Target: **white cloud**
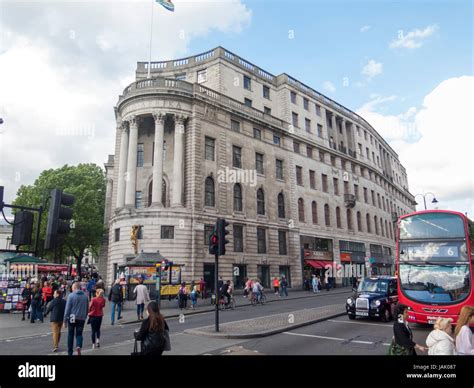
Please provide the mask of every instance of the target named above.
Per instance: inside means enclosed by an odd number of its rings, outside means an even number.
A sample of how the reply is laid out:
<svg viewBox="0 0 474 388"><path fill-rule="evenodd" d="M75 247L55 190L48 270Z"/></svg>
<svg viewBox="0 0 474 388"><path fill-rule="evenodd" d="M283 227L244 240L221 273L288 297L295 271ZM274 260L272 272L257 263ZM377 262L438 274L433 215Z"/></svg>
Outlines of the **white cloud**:
<svg viewBox="0 0 474 388"><path fill-rule="evenodd" d="M424 28L423 30L417 29L410 31L405 36L403 30L399 30L398 34L398 38L390 43L390 48L394 49L396 48L400 48L415 49L420 48L423 44L423 40L424 40L434 34L439 28L437 25L431 25Z"/></svg>
<svg viewBox="0 0 474 388"><path fill-rule="evenodd" d="M334 93L336 90L336 88L333 83L329 81L325 81L323 84L323 89L331 93Z"/></svg>
<svg viewBox="0 0 474 388"><path fill-rule="evenodd" d="M363 33L368 31L372 28L371 27L370 25L365 25L360 28L360 32Z"/></svg>
<svg viewBox="0 0 474 388"><path fill-rule="evenodd" d="M26 3L8 2L2 5L0 64L0 115L5 121L0 127L0 184L5 186L5 200L9 202L14 199L18 187L22 184L31 184L43 169L84 162L93 162L103 166L108 154L114 153L115 131L116 127L113 108L125 86L134 80L136 62L148 60L150 29L150 0L92 2L81 0L46 3L42 1ZM250 23L252 12L239 0L224 0L219 2L207 1L180 2L172 14L155 3L152 60L171 59L193 54L188 52L190 41L212 33L237 34Z"/></svg>
<svg viewBox="0 0 474 388"><path fill-rule="evenodd" d="M474 86L474 76L462 76L443 81L423 99L422 107L412 107L402 114L396 115L385 115L375 111L379 102L393 101L393 96L384 99L379 96L359 109L357 113L363 117L386 139L399 155L400 162L406 167L410 190L413 194L431 192L435 194L439 202L437 206L442 209L449 209L468 212L471 218L474 214L474 162L472 150L473 142L472 130L474 122L472 113Z"/></svg>
<svg viewBox="0 0 474 388"><path fill-rule="evenodd" d="M380 62L375 62L377 61L370 59L367 63L363 68L362 70L362 74L366 76L369 80L378 75L382 74L383 72L383 64Z"/></svg>

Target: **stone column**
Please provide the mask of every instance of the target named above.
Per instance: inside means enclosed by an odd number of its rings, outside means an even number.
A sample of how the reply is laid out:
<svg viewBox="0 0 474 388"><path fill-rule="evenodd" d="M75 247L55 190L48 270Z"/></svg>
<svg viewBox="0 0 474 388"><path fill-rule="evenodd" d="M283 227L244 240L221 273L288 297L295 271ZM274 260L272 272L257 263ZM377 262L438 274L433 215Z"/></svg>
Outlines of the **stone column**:
<svg viewBox="0 0 474 388"><path fill-rule="evenodd" d="M110 218L110 214L112 202L112 200L113 180L111 178L107 178L106 191L105 207L104 216L104 226L108 228L108 222Z"/></svg>
<svg viewBox="0 0 474 388"><path fill-rule="evenodd" d="M158 112L153 112L153 116L155 121L154 153L153 170L152 200L152 207L161 207L165 205L162 202L162 191L163 169L163 146L164 130L165 114Z"/></svg>
<svg viewBox="0 0 474 388"><path fill-rule="evenodd" d="M332 115L331 119L332 121L333 134L334 142L336 144L336 148L338 151L339 143L339 134L337 124L336 116L335 111Z"/></svg>
<svg viewBox="0 0 474 388"><path fill-rule="evenodd" d="M172 201L171 203L172 207L183 207L182 197L183 189L184 165L184 137L185 123L186 117L181 115L175 115L174 147L173 172L173 190Z"/></svg>
<svg viewBox="0 0 474 388"><path fill-rule="evenodd" d="M124 120L121 125L121 139L120 148L119 163L118 176L117 197L117 201L116 208L123 208L125 204L125 194L126 182L125 177L127 170L128 149L129 137L129 133L126 127L126 123Z"/></svg>
<svg viewBox="0 0 474 388"><path fill-rule="evenodd" d="M136 177L137 175L137 153L138 131L138 120L136 116L132 116L128 119L129 125L129 142L128 153L127 166L126 187L125 206L134 208L135 206Z"/></svg>
<svg viewBox="0 0 474 388"><path fill-rule="evenodd" d="M345 121L345 120L342 116L341 118L341 126L342 134L339 133L339 142L342 140L344 143L344 147L348 148L348 142L346 138Z"/></svg>

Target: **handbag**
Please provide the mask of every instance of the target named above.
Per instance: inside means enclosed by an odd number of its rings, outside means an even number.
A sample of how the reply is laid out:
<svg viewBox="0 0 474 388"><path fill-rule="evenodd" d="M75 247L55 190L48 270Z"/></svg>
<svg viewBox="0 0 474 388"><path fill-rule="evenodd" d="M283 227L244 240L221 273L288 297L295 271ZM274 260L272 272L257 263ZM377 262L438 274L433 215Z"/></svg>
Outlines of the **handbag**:
<svg viewBox="0 0 474 388"><path fill-rule="evenodd" d="M388 355L394 356L413 355L413 351L410 349L400 345L398 345L395 341L393 337L392 340L388 350Z"/></svg>
<svg viewBox="0 0 474 388"><path fill-rule="evenodd" d="M164 343L164 351L171 351L171 344L169 332L170 331L166 330L164 332L165 345Z"/></svg>
<svg viewBox="0 0 474 388"><path fill-rule="evenodd" d="M134 344L133 353L132 351L131 356L137 356L141 355L141 350L139 353L138 350L138 343L137 339L135 339Z"/></svg>

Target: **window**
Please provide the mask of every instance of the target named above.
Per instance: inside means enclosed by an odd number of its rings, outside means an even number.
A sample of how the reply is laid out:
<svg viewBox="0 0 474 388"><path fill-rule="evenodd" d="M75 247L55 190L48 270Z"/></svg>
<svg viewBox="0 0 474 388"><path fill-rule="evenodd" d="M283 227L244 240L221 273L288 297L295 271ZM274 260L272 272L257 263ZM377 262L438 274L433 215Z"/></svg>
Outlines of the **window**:
<svg viewBox="0 0 474 388"><path fill-rule="evenodd" d="M298 216L299 222L305 222L304 209L304 200L301 198L299 198L298 201Z"/></svg>
<svg viewBox="0 0 474 388"><path fill-rule="evenodd" d="M332 128L332 114L330 112L326 111L326 116L327 126L330 128Z"/></svg>
<svg viewBox="0 0 474 388"><path fill-rule="evenodd" d="M281 218L285 218L285 206L284 195L283 193L279 193L277 198L278 206L278 217Z"/></svg>
<svg viewBox="0 0 474 388"><path fill-rule="evenodd" d="M303 98L303 105L305 110L309 110L309 100L307 98Z"/></svg>
<svg viewBox="0 0 474 388"><path fill-rule="evenodd" d="M357 223L358 231L361 232L363 231L362 228L361 214L359 210L357 213Z"/></svg>
<svg viewBox="0 0 474 388"><path fill-rule="evenodd" d="M369 149L370 148L366 147L366 156L368 160L370 160L370 156Z"/></svg>
<svg viewBox="0 0 474 388"><path fill-rule="evenodd" d="M317 116L321 116L321 106L317 104L316 103L315 108Z"/></svg>
<svg viewBox="0 0 474 388"><path fill-rule="evenodd" d="M322 126L321 124L317 124L317 136L321 138L322 138Z"/></svg>
<svg viewBox="0 0 474 388"><path fill-rule="evenodd" d="M161 225L161 239L174 239L174 226L167 226L163 225L162 227Z"/></svg>
<svg viewBox="0 0 474 388"><path fill-rule="evenodd" d="M367 232L367 233L371 233L371 225L370 214L367 213L366 216Z"/></svg>
<svg viewBox="0 0 474 388"><path fill-rule="evenodd" d="M344 194L350 194L349 189L349 182L345 181L344 184Z"/></svg>
<svg viewBox="0 0 474 388"><path fill-rule="evenodd" d="M243 226L241 225L235 225L234 223L233 228L234 250L236 252L243 252Z"/></svg>
<svg viewBox="0 0 474 388"><path fill-rule="evenodd" d="M261 130L256 128L253 129L253 134L254 138L261 140Z"/></svg>
<svg viewBox="0 0 474 388"><path fill-rule="evenodd" d="M280 136L274 134L273 137L273 143L278 146L282 145L281 144L281 140Z"/></svg>
<svg viewBox="0 0 474 388"><path fill-rule="evenodd" d="M233 199L234 197L234 211L239 211L240 213L243 209L243 205L242 186L238 183L237 182L234 186Z"/></svg>
<svg viewBox="0 0 474 388"><path fill-rule="evenodd" d="M204 245L209 245L211 235L212 235L214 231L215 225L211 225L209 224L204 226Z"/></svg>
<svg viewBox="0 0 474 388"><path fill-rule="evenodd" d="M283 179L283 160L276 159L276 179L284 180Z"/></svg>
<svg viewBox="0 0 474 388"><path fill-rule="evenodd" d="M384 228L384 226L383 219L380 219L380 228L382 237L385 237Z"/></svg>
<svg viewBox="0 0 474 388"><path fill-rule="evenodd" d="M363 189L364 197L364 202L367 203L368 203L368 192L367 188L364 187Z"/></svg>
<svg viewBox="0 0 474 388"><path fill-rule="evenodd" d="M360 143L358 143L359 153L361 156L363 154L362 149L362 144Z"/></svg>
<svg viewBox="0 0 474 388"><path fill-rule="evenodd" d="M142 192L140 191L136 191L135 198L135 208L141 208L143 207L142 198Z"/></svg>
<svg viewBox="0 0 474 388"><path fill-rule="evenodd" d="M317 205L316 201L312 201L312 220L313 224L317 224L318 222L317 209Z"/></svg>
<svg viewBox="0 0 474 388"><path fill-rule="evenodd" d="M142 143L138 143L137 146L137 167L143 167L144 163L144 144Z"/></svg>
<svg viewBox="0 0 474 388"><path fill-rule="evenodd" d="M341 221L341 215L340 208L338 207L336 207L336 224L337 228L342 228Z"/></svg>
<svg viewBox="0 0 474 388"><path fill-rule="evenodd" d="M255 155L256 165L256 169L257 173L264 175L264 155L259 153L256 153Z"/></svg>
<svg viewBox="0 0 474 388"><path fill-rule="evenodd" d="M346 170L346 162L345 160L341 160L341 168L344 170Z"/></svg>
<svg viewBox="0 0 474 388"><path fill-rule="evenodd" d="M338 178L333 178L334 194L335 195L339 195L339 185L338 181L339 182Z"/></svg>
<svg viewBox="0 0 474 388"><path fill-rule="evenodd" d="M323 151L319 151L319 157L321 162L324 162L325 160L325 153Z"/></svg>
<svg viewBox="0 0 474 388"><path fill-rule="evenodd" d="M199 70L197 73L197 82L198 84L203 83L207 81L207 69L202 69L204 70Z"/></svg>
<svg viewBox="0 0 474 388"><path fill-rule="evenodd" d="M270 99L270 88L264 85L263 86L263 97L267 99Z"/></svg>
<svg viewBox="0 0 474 388"><path fill-rule="evenodd" d="M357 201L359 201L359 186L356 184L354 184L354 194Z"/></svg>
<svg viewBox="0 0 474 388"><path fill-rule="evenodd" d="M244 99L244 104L249 107L252 107L252 100L247 98Z"/></svg>
<svg viewBox="0 0 474 388"><path fill-rule="evenodd" d="M377 216L374 216L374 221L375 231L376 235L379 235L378 223L378 219Z"/></svg>
<svg viewBox="0 0 474 388"><path fill-rule="evenodd" d="M330 226L330 212L329 205L327 204L325 204L324 207L325 220L325 224L326 226Z"/></svg>
<svg viewBox="0 0 474 388"><path fill-rule="evenodd" d="M205 159L207 160L214 161L215 159L215 139L209 137L205 137Z"/></svg>
<svg viewBox="0 0 474 388"><path fill-rule="evenodd" d="M372 146L373 144L373 138L371 134L370 136L370 142Z"/></svg>
<svg viewBox="0 0 474 388"><path fill-rule="evenodd" d="M250 77L244 75L243 77L243 81L244 89L251 90L251 81Z"/></svg>
<svg viewBox="0 0 474 388"><path fill-rule="evenodd" d="M301 186L303 186L302 168L303 167L297 166L296 167L296 174L297 184Z"/></svg>
<svg viewBox="0 0 474 388"><path fill-rule="evenodd" d="M296 100L297 96L295 92L291 91L290 93L291 101L294 105L295 104L298 102Z"/></svg>
<svg viewBox="0 0 474 388"><path fill-rule="evenodd" d="M264 107L264 114L271 115L271 108L267 107Z"/></svg>
<svg viewBox="0 0 474 388"><path fill-rule="evenodd" d="M295 141L293 141L293 144L294 152L299 153L300 153L300 143L299 143Z"/></svg>
<svg viewBox="0 0 474 388"><path fill-rule="evenodd" d="M265 215L265 201L263 188L262 190L261 188L257 190L257 214L260 215Z"/></svg>
<svg viewBox="0 0 474 388"><path fill-rule="evenodd" d="M305 130L309 133L311 133L311 120L306 118L305 121Z"/></svg>
<svg viewBox="0 0 474 388"><path fill-rule="evenodd" d="M375 193L372 189L371 191L372 201L372 205L375 206L376 206L375 195Z"/></svg>
<svg viewBox="0 0 474 388"><path fill-rule="evenodd" d="M114 241L116 242L120 241L120 228L116 228L114 231Z"/></svg>
<svg viewBox="0 0 474 388"><path fill-rule="evenodd" d="M322 186L323 192L328 192L328 179L327 175L323 174L322 175Z"/></svg>
<svg viewBox="0 0 474 388"><path fill-rule="evenodd" d="M356 172L356 165L353 163L351 163L351 170L354 175Z"/></svg>
<svg viewBox="0 0 474 388"><path fill-rule="evenodd" d="M261 252L262 254L266 253L266 232L265 228L257 228L257 235L258 247L258 251L259 255Z"/></svg>
<svg viewBox="0 0 474 388"><path fill-rule="evenodd" d="M209 177L207 177L205 181L205 206L214 207L215 205L215 197L214 182L213 178Z"/></svg>
<svg viewBox="0 0 474 388"><path fill-rule="evenodd" d="M242 151L241 147L235 146L233 146L233 167L238 168L242 168L241 151Z"/></svg>
<svg viewBox="0 0 474 388"><path fill-rule="evenodd" d="M279 250L279 255L287 255L286 233L287 232L279 230L278 232Z"/></svg>
<svg viewBox="0 0 474 388"><path fill-rule="evenodd" d="M347 209L346 211L347 223L348 230L353 230L352 217L352 211L351 209Z"/></svg>
<svg viewBox="0 0 474 388"><path fill-rule="evenodd" d="M335 167L336 165L336 160L335 156L331 156L331 165Z"/></svg>
<svg viewBox="0 0 474 388"><path fill-rule="evenodd" d="M316 189L315 175L315 171L310 170L309 172L310 188L312 189Z"/></svg>
<svg viewBox="0 0 474 388"><path fill-rule="evenodd" d="M231 130L232 130L236 132L240 132L240 122L235 120L231 120Z"/></svg>
<svg viewBox="0 0 474 388"><path fill-rule="evenodd" d="M294 127L298 127L298 114L294 112L292 112L292 123Z"/></svg>
<svg viewBox="0 0 474 388"><path fill-rule="evenodd" d="M307 151L307 155L309 158L313 158L313 148L310 146L308 146L306 147Z"/></svg>
<svg viewBox="0 0 474 388"><path fill-rule="evenodd" d="M364 130L364 139L367 140L368 140L367 132L368 131Z"/></svg>

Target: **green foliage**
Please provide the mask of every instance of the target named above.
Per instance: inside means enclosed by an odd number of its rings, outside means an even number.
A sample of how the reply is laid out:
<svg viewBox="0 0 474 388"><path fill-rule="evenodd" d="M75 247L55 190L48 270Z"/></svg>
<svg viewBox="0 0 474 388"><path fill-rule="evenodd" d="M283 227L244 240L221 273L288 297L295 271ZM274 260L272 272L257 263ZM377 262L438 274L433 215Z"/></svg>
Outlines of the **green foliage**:
<svg viewBox="0 0 474 388"><path fill-rule="evenodd" d="M36 207L43 206L45 199L49 196L52 189L57 188L66 193L74 195L75 201L72 206L73 212L71 223L72 230L66 237L62 246L54 252L43 252L42 256L60 263L66 256L71 255L75 256L79 264L87 247L97 253L99 249L104 230L103 218L105 205L106 185L105 173L100 167L94 164L81 164L77 166L70 166L66 165L58 169L51 169L43 171L33 184L26 186L22 185L18 190L14 204L19 205ZM44 244L49 204L49 200L42 218L40 230L40 253ZM34 237L36 236L36 226L37 214L35 214Z"/></svg>

